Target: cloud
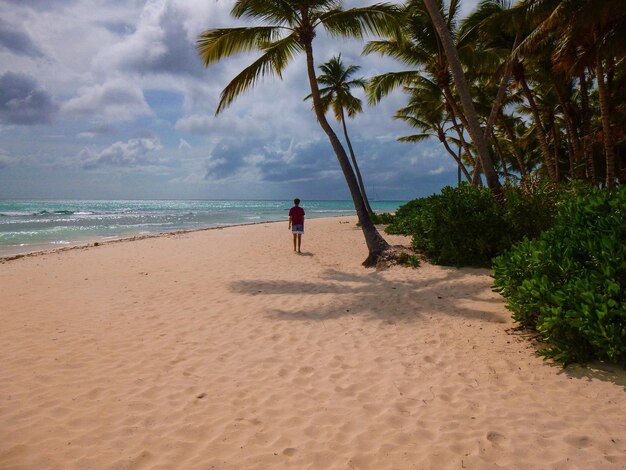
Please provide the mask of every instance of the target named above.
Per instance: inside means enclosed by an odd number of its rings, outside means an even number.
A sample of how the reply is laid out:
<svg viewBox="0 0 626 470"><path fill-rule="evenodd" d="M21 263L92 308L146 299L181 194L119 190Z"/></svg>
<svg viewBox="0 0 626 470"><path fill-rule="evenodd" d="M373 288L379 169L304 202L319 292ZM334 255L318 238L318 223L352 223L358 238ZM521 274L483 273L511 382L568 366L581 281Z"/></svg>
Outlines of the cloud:
<svg viewBox="0 0 626 470"><path fill-rule="evenodd" d="M142 89L136 85L123 80L119 79L102 84L79 89L79 96L71 99L62 105L62 109L66 115L93 116L105 121L129 121L141 115L150 115L151 111L145 100Z"/></svg>
<svg viewBox="0 0 626 470"><path fill-rule="evenodd" d="M88 130L81 132L77 134L77 138L82 139L92 139L97 137L115 134L116 130L113 126L106 124L96 126Z"/></svg>
<svg viewBox="0 0 626 470"><path fill-rule="evenodd" d="M0 0L0 3L6 3L21 6L25 6L33 8L39 10L49 10L53 9L66 7L74 3L78 0Z"/></svg>
<svg viewBox="0 0 626 470"><path fill-rule="evenodd" d="M269 182L308 182L315 184L323 180L332 179L336 181L341 179L341 172L329 143L324 140L316 140L296 143L293 139L277 139L268 143L264 138L255 137L224 139L212 149L205 163L205 179L213 181L231 177L242 172L251 172L258 181Z"/></svg>
<svg viewBox="0 0 626 470"><path fill-rule="evenodd" d="M120 42L102 50L97 56L95 62L97 67L103 70L113 69L145 75L152 74L189 75L198 77L204 73L203 69L194 47L195 34L189 34L186 24L190 12L182 11L175 2L162 0L148 0L143 10L135 31Z"/></svg>
<svg viewBox="0 0 626 470"><path fill-rule="evenodd" d="M15 164L16 163L16 159L11 157L2 149L0 149L0 169L5 169Z"/></svg>
<svg viewBox="0 0 626 470"><path fill-rule="evenodd" d="M428 171L428 174L431 175L439 175L445 172L446 170L446 169L442 164L435 169Z"/></svg>
<svg viewBox="0 0 626 470"><path fill-rule="evenodd" d="M30 37L25 31L0 19L0 46L5 48L17 55L29 56L34 58L43 57L43 54Z"/></svg>
<svg viewBox="0 0 626 470"><path fill-rule="evenodd" d="M153 137L149 138L134 138L124 142L119 141L99 152L95 152L87 148L83 149L78 156L83 162L82 167L85 169L95 169L101 167L106 167L127 168L140 166L153 165L158 163L155 153L163 148L158 137Z"/></svg>
<svg viewBox="0 0 626 470"><path fill-rule="evenodd" d="M34 79L26 75L8 72L0 77L0 123L5 124L24 125L47 124L51 122L59 107L54 103L48 93L41 89L39 87Z"/></svg>
<svg viewBox="0 0 626 470"><path fill-rule="evenodd" d="M252 63L258 54L234 56L204 69L194 47L198 34L207 29L251 24L245 19L234 19L229 15L233 0L0 0L0 78L15 85L0 88L0 146L28 160L28 178L20 174L24 159L0 174L0 189L8 178L18 178L27 198L28 188L41 195L41 181L50 179L49 187L66 187L71 180L60 176L74 170L77 187L86 188L84 181L98 177L107 182L122 175L130 181L119 194L113 185L110 197L148 194L152 197L282 197L293 192L311 197L347 197L346 185L331 147L304 97L309 94L304 55L297 55L281 77L265 77L217 117L213 116L221 91L235 75ZM395 138L412 132L405 123L391 119L395 111L407 100L399 91L347 123L367 187L375 184L379 198L403 197L455 178L442 147L429 143L414 145L396 143ZM316 67L341 51L345 62L362 66L359 76L405 69L402 64L376 55L360 56L364 41L330 39L321 29L315 40ZM53 132L43 133L28 126L14 127L14 123L43 123L54 122ZM378 0L346 0L345 8L368 5ZM342 140L341 126L329 115L329 121ZM5 155L1 165L16 162ZM48 168L62 168L56 174ZM5 184L4 194L12 195ZM40 180L30 176L39 172Z"/></svg>

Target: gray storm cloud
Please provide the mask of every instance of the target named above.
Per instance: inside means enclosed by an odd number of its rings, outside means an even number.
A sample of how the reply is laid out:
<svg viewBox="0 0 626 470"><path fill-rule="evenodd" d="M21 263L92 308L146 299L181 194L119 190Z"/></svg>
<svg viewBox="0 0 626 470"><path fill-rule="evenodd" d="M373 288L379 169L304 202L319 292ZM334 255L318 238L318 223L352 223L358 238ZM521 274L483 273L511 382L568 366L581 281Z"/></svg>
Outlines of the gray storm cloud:
<svg viewBox="0 0 626 470"><path fill-rule="evenodd" d="M41 89L33 78L23 74L8 72L0 76L0 122L3 124L24 125L47 124L51 122L58 109L58 107L47 92Z"/></svg>
<svg viewBox="0 0 626 470"><path fill-rule="evenodd" d="M18 26L9 24L0 18L0 46L17 55L22 55L32 57L34 58L43 57L43 54L31 38L29 34Z"/></svg>

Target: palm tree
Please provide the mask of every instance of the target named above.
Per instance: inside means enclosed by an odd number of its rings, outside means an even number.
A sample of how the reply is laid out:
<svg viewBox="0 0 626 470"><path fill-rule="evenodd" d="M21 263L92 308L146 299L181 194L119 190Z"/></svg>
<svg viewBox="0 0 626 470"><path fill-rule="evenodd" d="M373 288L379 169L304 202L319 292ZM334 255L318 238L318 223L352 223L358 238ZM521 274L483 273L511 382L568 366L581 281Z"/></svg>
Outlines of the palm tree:
<svg viewBox="0 0 626 470"><path fill-rule="evenodd" d="M342 10L342 0L236 0L231 12L232 17L256 19L264 25L257 26L211 29L201 34L197 42L197 49L206 67L222 59L241 53L260 50L261 56L236 76L222 92L216 114L224 110L238 96L253 86L259 78L268 75L280 75L297 53L305 53L308 79L313 102L313 108L318 121L331 143L349 188L367 245L369 254L363 265L373 265L389 247L372 222L366 208L353 170L345 150L325 117L323 104L315 73L313 42L318 30L324 28L331 36L360 38L367 34L391 34L396 27L396 7L389 4L377 4L365 7Z"/></svg>
<svg viewBox="0 0 626 470"><path fill-rule="evenodd" d="M621 1L575 0L524 0L519 7L528 10L528 15L538 26L519 46L519 53L532 52L552 33L558 39L554 55L555 65L566 68L580 76L582 71L581 87L586 88L583 65L594 72L596 81L602 129L606 172L605 184L609 189L615 185L616 158L610 97L611 93L609 74L604 65L613 63L617 57L623 58L626 53L626 39L625 35L626 11ZM592 167L590 173L594 173Z"/></svg>
<svg viewBox="0 0 626 470"><path fill-rule="evenodd" d="M460 185L461 172L469 182L472 178L462 160L462 149L465 144L462 140L462 131L459 131L458 126L453 126L459 137L456 142L457 149L456 153L450 146L446 125L451 116L447 112L447 108L442 98L442 91L434 82L424 79L410 87L405 87L405 91L411 95L407 106L397 111L394 118L405 121L411 126L421 131L421 133L400 137L398 141L415 143L423 141L431 137L436 137L456 162L458 169L458 181ZM466 155L466 159L471 159L471 155ZM469 160L472 165L475 161Z"/></svg>
<svg viewBox="0 0 626 470"><path fill-rule="evenodd" d="M457 90L467 121L468 131L476 147L483 171L488 185L496 194L500 193L501 185L487 146L487 140L481 128L459 57L451 35L436 0L422 0L431 18L436 31L441 41Z"/></svg>
<svg viewBox="0 0 626 470"><path fill-rule="evenodd" d="M366 89L366 82L364 78L349 80L351 76L361 68L355 65L344 66L340 54L318 67L323 73L317 77L317 82L325 86L320 91L323 107L325 113L332 107L335 117L342 125L344 134L365 206L368 212L373 214L366 192L362 177L347 130L345 118L346 112L348 117L353 118L357 113L362 112L362 103L360 99L351 94L350 89L354 86ZM305 99L310 99L313 95L308 95Z"/></svg>
<svg viewBox="0 0 626 470"><path fill-rule="evenodd" d="M442 41L437 32L423 0L411 0L405 5L401 15L401 36L390 36L383 40L371 41L365 46L364 53L374 52L392 57L413 68L412 70L385 73L372 78L368 90L370 103L376 103L393 90L401 86L410 86L422 80L434 81L441 90L452 121L460 121L459 128L469 129L470 126L465 112L458 106L452 83L450 65ZM446 29L454 29L459 10L459 1L452 0L446 13L444 25ZM489 184L496 188L500 186L495 170L487 152L485 165L489 174ZM442 0L436 0L439 9L443 7ZM465 153L470 153L468 147Z"/></svg>

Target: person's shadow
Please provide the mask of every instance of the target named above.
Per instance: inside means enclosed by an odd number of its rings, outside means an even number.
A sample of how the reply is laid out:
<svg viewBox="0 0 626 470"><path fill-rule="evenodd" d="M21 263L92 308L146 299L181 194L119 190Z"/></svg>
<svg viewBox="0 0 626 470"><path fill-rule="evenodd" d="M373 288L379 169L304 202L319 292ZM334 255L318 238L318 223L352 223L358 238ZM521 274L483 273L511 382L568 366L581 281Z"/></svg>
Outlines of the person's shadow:
<svg viewBox="0 0 626 470"><path fill-rule="evenodd" d="M315 255L314 254L310 252L301 252L297 254L300 256L307 256L311 257Z"/></svg>

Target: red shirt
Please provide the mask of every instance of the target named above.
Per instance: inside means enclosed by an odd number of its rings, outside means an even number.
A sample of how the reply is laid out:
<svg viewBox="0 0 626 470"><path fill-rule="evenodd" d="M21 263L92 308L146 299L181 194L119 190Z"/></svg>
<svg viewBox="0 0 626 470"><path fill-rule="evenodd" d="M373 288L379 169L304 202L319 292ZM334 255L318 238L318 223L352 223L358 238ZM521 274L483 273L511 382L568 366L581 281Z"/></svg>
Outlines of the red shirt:
<svg viewBox="0 0 626 470"><path fill-rule="evenodd" d="M293 225L303 225L304 223L304 218L305 212L302 208L298 206L295 206L291 208L289 212L289 216Z"/></svg>

